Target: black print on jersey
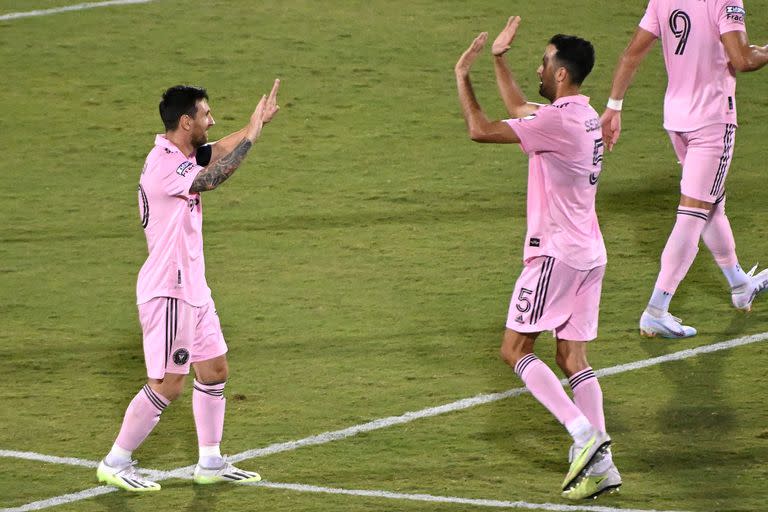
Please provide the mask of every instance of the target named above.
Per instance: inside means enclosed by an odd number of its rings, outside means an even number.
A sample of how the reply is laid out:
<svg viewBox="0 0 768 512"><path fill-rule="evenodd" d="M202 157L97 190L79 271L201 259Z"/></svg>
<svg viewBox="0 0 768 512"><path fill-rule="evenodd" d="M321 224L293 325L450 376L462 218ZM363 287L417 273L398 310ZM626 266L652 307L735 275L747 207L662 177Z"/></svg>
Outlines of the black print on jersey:
<svg viewBox="0 0 768 512"><path fill-rule="evenodd" d="M183 177L185 177L187 172L190 167L194 166L194 163L193 163L189 161L185 161L177 168L176 173Z"/></svg>
<svg viewBox="0 0 768 512"><path fill-rule="evenodd" d="M675 55L683 55L691 29L691 21L689 15L684 11L678 9L678 10L673 11L669 19L669 25L675 38L680 40L679 41L675 51Z"/></svg>
<svg viewBox="0 0 768 512"><path fill-rule="evenodd" d="M743 24L744 23L744 19L746 12L742 7L738 6L726 6L726 19Z"/></svg>

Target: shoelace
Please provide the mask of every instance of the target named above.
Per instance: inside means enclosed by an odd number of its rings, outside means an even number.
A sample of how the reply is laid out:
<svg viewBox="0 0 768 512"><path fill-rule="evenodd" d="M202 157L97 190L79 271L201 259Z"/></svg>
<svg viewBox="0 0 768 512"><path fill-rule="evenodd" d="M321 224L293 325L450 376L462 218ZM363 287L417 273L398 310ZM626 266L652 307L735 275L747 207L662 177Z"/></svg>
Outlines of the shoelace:
<svg viewBox="0 0 768 512"><path fill-rule="evenodd" d="M131 460L129 464L120 471L121 476L127 477L133 479L137 479L144 480L144 478L139 474L137 465L139 461Z"/></svg>

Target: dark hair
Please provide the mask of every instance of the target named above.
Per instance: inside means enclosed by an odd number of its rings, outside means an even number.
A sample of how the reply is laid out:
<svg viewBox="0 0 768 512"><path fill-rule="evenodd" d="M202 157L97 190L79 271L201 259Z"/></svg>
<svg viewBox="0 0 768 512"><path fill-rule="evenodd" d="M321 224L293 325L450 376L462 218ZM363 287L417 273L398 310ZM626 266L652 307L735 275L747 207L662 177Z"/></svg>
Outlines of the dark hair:
<svg viewBox="0 0 768 512"><path fill-rule="evenodd" d="M163 94L159 107L160 116L167 131L175 130L178 126L180 118L184 115L195 116L197 109L197 102L208 98L207 91L201 87L182 85L179 85L168 88Z"/></svg>
<svg viewBox="0 0 768 512"><path fill-rule="evenodd" d="M594 66L595 58L595 53L593 45L588 41L576 36L557 34L550 39L549 43L555 46L557 50L555 57L561 66L565 67L569 73L572 82L579 86L589 74Z"/></svg>

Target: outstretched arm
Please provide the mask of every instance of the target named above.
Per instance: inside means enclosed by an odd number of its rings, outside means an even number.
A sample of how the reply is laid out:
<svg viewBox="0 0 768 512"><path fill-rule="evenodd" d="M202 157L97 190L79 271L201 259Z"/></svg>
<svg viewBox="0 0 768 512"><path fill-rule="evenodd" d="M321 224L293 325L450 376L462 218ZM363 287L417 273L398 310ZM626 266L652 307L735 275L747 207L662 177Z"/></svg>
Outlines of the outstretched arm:
<svg viewBox="0 0 768 512"><path fill-rule="evenodd" d="M243 128L224 137L210 144L212 153L209 165L214 163L235 149L235 148L243 139L245 137L246 127Z"/></svg>
<svg viewBox="0 0 768 512"><path fill-rule="evenodd" d="M612 150L619 137L621 128L621 104L625 94L629 87L640 64L644 59L657 39L653 33L638 27L628 45L621 56L614 72L613 79L608 107L601 117L601 121L604 140L608 149Z"/></svg>
<svg viewBox="0 0 768 512"><path fill-rule="evenodd" d="M513 16L508 19L507 24L497 37L492 46L492 51L495 75L497 84L501 97L510 116L516 118L526 117L539 108L538 104L528 103L524 94L517 83L505 59L504 55L510 48L521 19L519 16Z"/></svg>
<svg viewBox="0 0 768 512"><path fill-rule="evenodd" d="M279 78L274 84L269 96L262 96L248 124L242 129L222 139L215 144L216 147L223 142L219 149L221 151L228 149L233 145L232 149L219 158L216 158L215 148L210 164L197 175L190 188L190 193L195 193L212 190L229 178L240 165L255 141L259 138L264 124L268 123L276 114L279 109L277 102L277 93L280 83Z"/></svg>
<svg viewBox="0 0 768 512"><path fill-rule="evenodd" d="M488 34L484 32L475 38L470 47L462 54L455 67L455 72L460 103L471 139L478 142L515 143L520 141L516 134L506 123L498 121L490 122L479 105L475 96L469 76L470 69L486 42Z"/></svg>
<svg viewBox="0 0 768 512"><path fill-rule="evenodd" d="M743 72L747 72L759 70L768 63L768 46L762 46L750 45L745 31L732 31L721 34L721 40L724 46L730 62L732 66L736 71Z"/></svg>

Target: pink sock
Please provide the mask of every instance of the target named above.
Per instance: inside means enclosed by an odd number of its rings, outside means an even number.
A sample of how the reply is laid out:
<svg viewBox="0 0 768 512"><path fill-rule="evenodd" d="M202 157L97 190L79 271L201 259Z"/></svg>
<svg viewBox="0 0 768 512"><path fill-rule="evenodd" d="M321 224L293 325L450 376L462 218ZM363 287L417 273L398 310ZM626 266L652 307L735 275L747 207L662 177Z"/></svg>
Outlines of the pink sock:
<svg viewBox="0 0 768 512"><path fill-rule="evenodd" d="M129 405L126 411L121 429L116 441L117 446L132 453L146 438L159 421L161 413L170 401L150 388L147 383L138 393Z"/></svg>
<svg viewBox="0 0 768 512"><path fill-rule="evenodd" d="M737 265L738 261L735 250L735 242L730 224L724 210L725 198L715 205L711 212L710 217L702 233L702 237L706 245L711 252L717 264L721 267L727 267Z"/></svg>
<svg viewBox="0 0 768 512"><path fill-rule="evenodd" d="M702 233L702 238L712 254L716 262L723 272L731 287L736 287L747 283L751 280L739 265L735 249L735 242L732 230L727 216L725 212L725 195L715 204L708 221Z"/></svg>
<svg viewBox="0 0 768 512"><path fill-rule="evenodd" d="M699 239L707 221L708 210L703 209L679 206L677 213L677 220L664 249L661 256L661 269L655 287L671 294L675 293L678 286L687 273L697 254Z"/></svg>
<svg viewBox="0 0 768 512"><path fill-rule="evenodd" d="M195 380L193 387L192 406L197 431L199 446L206 446L219 445L222 439L226 400L223 395L225 383L211 384L203 384Z"/></svg>
<svg viewBox="0 0 768 512"><path fill-rule="evenodd" d="M535 398L541 403L564 425L568 424L583 416L581 412L567 395L557 377L547 365L541 361L533 354L528 354L519 360L514 367L515 371Z"/></svg>
<svg viewBox="0 0 768 512"><path fill-rule="evenodd" d="M603 405L603 396L600 384L592 368L589 367L573 375L569 379L569 383L572 390L575 404L588 419L593 426L606 433Z"/></svg>

